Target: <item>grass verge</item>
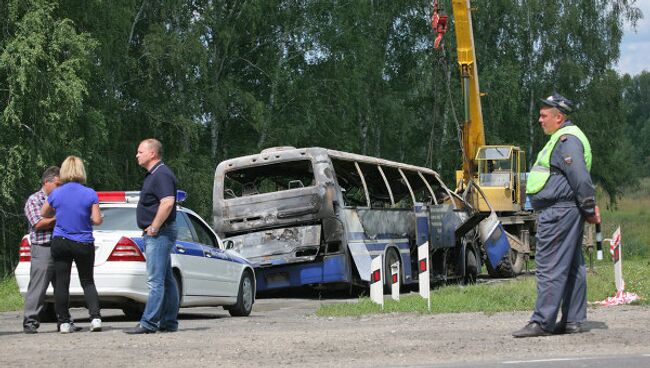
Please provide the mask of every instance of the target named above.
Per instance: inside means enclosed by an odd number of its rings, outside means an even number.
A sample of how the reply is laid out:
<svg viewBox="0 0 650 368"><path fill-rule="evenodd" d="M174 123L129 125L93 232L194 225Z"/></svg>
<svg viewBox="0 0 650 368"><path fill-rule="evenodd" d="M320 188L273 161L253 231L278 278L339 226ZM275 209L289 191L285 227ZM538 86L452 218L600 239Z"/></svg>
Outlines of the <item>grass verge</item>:
<svg viewBox="0 0 650 368"><path fill-rule="evenodd" d="M481 284L466 286L447 286L431 291L431 313L481 312L488 313L507 311L524 311L533 309L536 297L536 287L535 278L531 275L500 283ZM316 313L319 316L358 316L378 313L411 312L427 313L427 303L418 294L402 295L400 301L386 300L383 311L380 306L371 302L369 298L365 297L360 298L357 303L341 303L322 305ZM609 261L600 261L595 263L595 271L588 273L588 302L601 301L615 293L613 264ZM633 292L644 298L639 304L650 304L647 298L650 294L650 283L646 277L650 261L637 259L623 260L624 268L623 275L626 282L626 291Z"/></svg>
<svg viewBox="0 0 650 368"><path fill-rule="evenodd" d="M602 193L599 193L599 203L601 203L601 212L603 223L602 228L604 237L609 239L618 226L621 226L623 248L625 253L625 257L632 258L643 257L647 258L650 257L650 228L648 225L650 222L650 178L646 178L641 180L638 187L627 189L621 198L619 198L617 208L606 208L603 204L607 203L607 200ZM604 246L610 245L605 241Z"/></svg>
<svg viewBox="0 0 650 368"><path fill-rule="evenodd" d="M0 281L0 312L21 310L23 307L23 299L19 292L18 286L17 286L15 278L13 275L9 275Z"/></svg>

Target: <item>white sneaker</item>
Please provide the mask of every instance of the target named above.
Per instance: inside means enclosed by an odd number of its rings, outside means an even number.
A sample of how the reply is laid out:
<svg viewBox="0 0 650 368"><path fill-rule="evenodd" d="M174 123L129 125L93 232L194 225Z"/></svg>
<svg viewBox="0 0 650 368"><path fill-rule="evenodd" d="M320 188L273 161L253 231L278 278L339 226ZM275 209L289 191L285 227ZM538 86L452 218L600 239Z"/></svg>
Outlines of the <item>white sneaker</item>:
<svg viewBox="0 0 650 368"><path fill-rule="evenodd" d="M101 319L97 318L91 320L90 329L91 332L98 332L102 330L102 323Z"/></svg>
<svg viewBox="0 0 650 368"><path fill-rule="evenodd" d="M60 333L63 334L67 334L72 332L72 327L70 323L62 323L60 326Z"/></svg>

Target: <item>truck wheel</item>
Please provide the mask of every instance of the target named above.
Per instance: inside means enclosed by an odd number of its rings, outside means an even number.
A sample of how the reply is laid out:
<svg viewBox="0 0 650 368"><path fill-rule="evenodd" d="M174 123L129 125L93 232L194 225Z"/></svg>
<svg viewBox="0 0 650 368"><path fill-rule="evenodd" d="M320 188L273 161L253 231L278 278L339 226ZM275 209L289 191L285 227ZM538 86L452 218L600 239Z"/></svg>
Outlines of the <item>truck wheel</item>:
<svg viewBox="0 0 650 368"><path fill-rule="evenodd" d="M512 270L515 275L520 274L524 271L525 265L526 264L524 254L520 252L511 249L512 254L510 256L511 261L512 265Z"/></svg>
<svg viewBox="0 0 650 368"><path fill-rule="evenodd" d="M464 280L464 284L475 284L479 273L479 266L480 264L477 256L475 251L473 247L467 247L466 252L466 260Z"/></svg>
<svg viewBox="0 0 650 368"><path fill-rule="evenodd" d="M493 268L489 259L486 263L486 266L489 276L493 278L510 278L515 277L515 273L513 269L512 254L517 252L510 249L497 265L496 268Z"/></svg>

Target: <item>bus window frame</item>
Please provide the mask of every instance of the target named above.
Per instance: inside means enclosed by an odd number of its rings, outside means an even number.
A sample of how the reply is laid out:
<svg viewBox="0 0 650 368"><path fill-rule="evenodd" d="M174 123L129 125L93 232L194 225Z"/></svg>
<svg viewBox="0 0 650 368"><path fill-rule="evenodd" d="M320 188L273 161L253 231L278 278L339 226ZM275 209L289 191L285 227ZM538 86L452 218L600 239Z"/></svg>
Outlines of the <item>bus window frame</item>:
<svg viewBox="0 0 650 368"><path fill-rule="evenodd" d="M389 182L388 181L382 168L381 165L376 165L377 168L387 188L391 203L391 207L395 207L395 203L394 196L392 192L392 189Z"/></svg>
<svg viewBox="0 0 650 368"><path fill-rule="evenodd" d="M406 176L401 168L397 168L409 191L413 204L417 203L416 202L415 195L409 182Z"/></svg>
<svg viewBox="0 0 650 368"><path fill-rule="evenodd" d="M368 188L365 179L365 177L357 161L355 159L354 164L354 165L360 177L364 190L364 192L366 200L366 207L371 208L370 202L370 198Z"/></svg>
<svg viewBox="0 0 650 368"><path fill-rule="evenodd" d="M421 179L422 180L429 191L434 202L434 205L438 205L437 199L430 185L424 176L421 171L417 171L418 174Z"/></svg>

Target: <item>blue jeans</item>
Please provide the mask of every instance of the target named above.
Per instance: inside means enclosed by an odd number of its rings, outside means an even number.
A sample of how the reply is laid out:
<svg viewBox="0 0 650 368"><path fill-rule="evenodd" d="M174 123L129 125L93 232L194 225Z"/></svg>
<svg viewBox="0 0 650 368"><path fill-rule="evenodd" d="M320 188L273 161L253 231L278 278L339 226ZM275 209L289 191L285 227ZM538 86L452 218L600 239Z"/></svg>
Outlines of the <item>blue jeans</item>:
<svg viewBox="0 0 650 368"><path fill-rule="evenodd" d="M149 294L145 308L139 324L148 330L155 331L162 329L170 331L178 330L178 322L177 318L179 307L179 296L171 265L171 250L175 243L177 235L177 229L175 222L161 228L157 236L144 235L146 263L148 280Z"/></svg>

